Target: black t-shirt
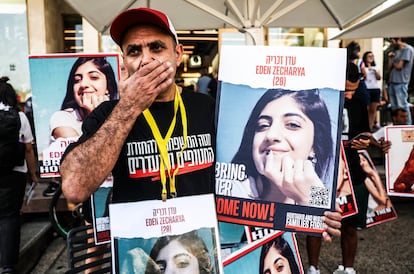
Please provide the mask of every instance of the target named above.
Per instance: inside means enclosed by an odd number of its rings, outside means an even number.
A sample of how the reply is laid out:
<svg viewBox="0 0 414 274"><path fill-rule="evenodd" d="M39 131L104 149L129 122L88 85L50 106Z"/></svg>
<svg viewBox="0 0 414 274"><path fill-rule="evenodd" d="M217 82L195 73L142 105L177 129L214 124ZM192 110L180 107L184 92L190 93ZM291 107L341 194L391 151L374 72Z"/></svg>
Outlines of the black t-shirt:
<svg viewBox="0 0 414 274"><path fill-rule="evenodd" d="M177 196L184 196L210 193L214 192L215 145L214 100L208 96L196 93L187 89L183 89L182 97L186 112L188 133L187 138L187 147L182 153L181 162L177 161L183 140L183 131L180 110L178 110L176 125L169 142L169 159L174 168L178 164L180 168L175 180ZM112 202L126 202L156 199L161 199L161 186L159 168L160 158L158 148L150 128L142 113L138 118L127 138L116 164L112 172L114 179ZM68 147L68 151L94 134L103 123L118 101L110 101L103 103L90 114L83 122L83 134L75 144ZM173 100L169 102L156 102L151 105L150 111L156 121L162 136L165 136L173 118L174 110ZM169 179L167 174L167 190L169 194Z"/></svg>
<svg viewBox="0 0 414 274"><path fill-rule="evenodd" d="M351 139L360 133L370 131L368 120L368 114L366 105L357 97L354 96L351 100L345 100L344 107L344 120L348 121L347 132L343 132L343 135L346 134L349 140ZM352 183L355 185L364 183L366 176L365 172L361 169L358 151L355 149L345 147L344 149L346 154L349 169Z"/></svg>

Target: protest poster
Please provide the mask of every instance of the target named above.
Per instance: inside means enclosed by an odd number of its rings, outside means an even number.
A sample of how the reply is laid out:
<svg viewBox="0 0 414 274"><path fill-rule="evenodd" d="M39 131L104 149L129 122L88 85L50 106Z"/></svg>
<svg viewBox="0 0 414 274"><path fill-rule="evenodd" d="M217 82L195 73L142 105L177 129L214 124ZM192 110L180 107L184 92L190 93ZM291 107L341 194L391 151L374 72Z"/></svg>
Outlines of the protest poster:
<svg viewBox="0 0 414 274"><path fill-rule="evenodd" d="M109 205L111 202L112 196L113 178L111 173L107 178L102 184L91 196L91 205L92 219L94 230L94 236L95 244L98 245L108 243L110 242L110 226L109 209Z"/></svg>
<svg viewBox="0 0 414 274"><path fill-rule="evenodd" d="M342 213L342 217L345 218L357 214L358 210L355 196L352 183L351 178L349 174L349 170L345 152L344 153L343 142L342 140L340 148L340 156L338 168L338 177L337 192L337 196L336 200L340 207Z"/></svg>
<svg viewBox="0 0 414 274"><path fill-rule="evenodd" d="M398 218L396 211L392 203L388 198L387 203L388 204L384 205L380 204L377 200L375 200L373 195L371 194L370 193L368 200L367 218L366 225L367 228L389 221L394 220Z"/></svg>
<svg viewBox="0 0 414 274"><path fill-rule="evenodd" d="M367 150L358 150L358 154L360 159L360 164L363 170L367 175L364 181L364 183L369 193L368 198L368 206L366 216L367 216L366 223L367 228L384 222L393 220L397 218L396 212L388 195L386 191L385 186L381 179L379 174Z"/></svg>
<svg viewBox="0 0 414 274"><path fill-rule="evenodd" d="M413 188L414 180L414 126L387 126L385 129L385 139L391 141L392 145L388 153L385 155L386 159L385 163L386 177L387 193L391 196L414 197L414 186Z"/></svg>
<svg viewBox="0 0 414 274"><path fill-rule="evenodd" d="M243 247L248 244L246 236L246 226L232 223L222 222L218 222L221 248L221 257L223 260L235 252Z"/></svg>
<svg viewBox="0 0 414 274"><path fill-rule="evenodd" d="M247 242L250 243L254 242L255 241L260 240L274 233L278 232L280 231L272 229L260 227L245 226L246 236Z"/></svg>
<svg viewBox="0 0 414 274"><path fill-rule="evenodd" d="M227 257L232 256L232 254L241 249L250 243L262 239L267 236L272 234L277 231L273 229L260 227L256 227L246 226L230 223L223 222L219 222L219 231L220 235L221 251L222 258L224 261Z"/></svg>
<svg viewBox="0 0 414 274"><path fill-rule="evenodd" d="M294 233L278 231L274 231L274 232L249 244L237 251L231 254L232 255L223 260L224 272L228 274L273 273L277 273L276 269L272 269L275 265L275 261L277 257L277 266L279 270L282 269L287 273L291 273L300 274L304 273L302 264L296 240Z"/></svg>
<svg viewBox="0 0 414 274"><path fill-rule="evenodd" d="M118 98L117 83L120 75L119 66L119 53L100 53L98 54L59 54L33 55L29 56L29 63L32 91L33 111L39 172L41 178L60 178L60 161L63 154L69 144L76 141L81 134L81 127L84 119L98 104L92 101L100 102L107 100L113 100ZM112 184L112 176L109 174L108 178L91 198L91 214L94 227L95 242L99 244L109 242L109 217L96 217L95 210L106 204L98 205L100 198L93 198L106 188Z"/></svg>
<svg viewBox="0 0 414 274"><path fill-rule="evenodd" d="M168 272L175 265L167 263L168 259L175 256L180 260L186 260L186 267L187 273L198 273L198 269L206 268L206 271L200 273L223 273L220 252L219 236L213 194L205 194L168 199L164 202L160 200L155 200L125 203L110 204L109 208L111 219L110 226L111 230L112 260L113 273L161 273Z"/></svg>
<svg viewBox="0 0 414 274"><path fill-rule="evenodd" d="M293 47L243 46L222 46L220 53L219 75L220 89L218 100L216 176L216 208L219 221L286 231L294 231L320 235L323 230L322 214L325 210L334 210L335 203L340 136L339 125L343 108L341 92L345 85L346 53L345 49ZM234 67L234 60L239 60L240 64ZM270 134L280 135L270 138Z"/></svg>
<svg viewBox="0 0 414 274"><path fill-rule="evenodd" d="M33 107L38 164L41 178L47 178L60 177L59 169L61 157L69 144L77 140L81 133L81 127L84 117L95 107L90 101L93 93L102 96L108 96L104 99L118 99L117 83L120 74L119 69L119 53L103 53L101 54L59 54L33 55L29 56L30 79L31 79ZM85 68L92 57L95 60L88 75L88 79L97 83L90 87L84 87L80 75L80 68Z"/></svg>

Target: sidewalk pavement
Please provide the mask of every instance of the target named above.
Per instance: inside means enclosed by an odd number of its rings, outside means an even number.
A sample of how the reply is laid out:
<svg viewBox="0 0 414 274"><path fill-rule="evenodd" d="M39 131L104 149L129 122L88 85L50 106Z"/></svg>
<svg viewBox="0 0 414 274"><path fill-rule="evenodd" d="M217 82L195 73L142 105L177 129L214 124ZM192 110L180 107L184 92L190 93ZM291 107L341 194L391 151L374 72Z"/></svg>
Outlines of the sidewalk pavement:
<svg viewBox="0 0 414 274"><path fill-rule="evenodd" d="M414 198L390 196L398 217L396 219L364 229L358 232L358 241L357 254L354 266L358 274L403 274L414 273L414 261L413 257L414 245ZM332 243L323 243L320 256L319 265L322 274L331 274L342 262L342 256L340 238L334 238ZM297 234L297 239L303 266L305 273L309 266L306 248L306 236L302 234ZM376 168L379 173L384 184L385 184L385 169L381 159L372 158L378 162ZM380 154L370 151L371 157Z"/></svg>
<svg viewBox="0 0 414 274"><path fill-rule="evenodd" d="M358 274L403 274L414 273L414 262L413 258L414 244L414 199L391 197L393 203L398 215L397 219L368 228L359 232L358 251L355 264L355 268ZM68 270L67 265L67 255L66 244L64 240L60 238L56 238L49 246L43 254L36 267L30 274L55 274L64 273ZM323 243L320 258L320 266L321 274L331 274L341 262L340 238L334 238L332 243ZM302 261L305 274L308 267L308 261L305 242L306 236L303 234L297 234L297 240Z"/></svg>
<svg viewBox="0 0 414 274"><path fill-rule="evenodd" d="M28 205L24 204L22 208L22 222L21 233L20 256L17 268L18 273L44 274L49 273L53 274L62 273L67 270L67 261L65 256L66 252L66 241L59 237L53 229L49 219L49 206L52 197L43 197L43 191L48 187L48 181L42 182L36 187L30 203ZM65 205L63 198L61 204ZM59 269L65 270L59 273ZM64 261L59 261L62 257Z"/></svg>
<svg viewBox="0 0 414 274"><path fill-rule="evenodd" d="M355 267L358 274L403 274L414 273L414 261L413 257L414 245L414 198L390 197L398 215L397 219L368 228L358 232L359 239ZM58 237L53 239L41 256L40 260L30 274L54 274L63 273L67 270L67 257L66 242L61 238ZM335 237L332 243L323 243L320 258L319 268L321 269L321 274L329 274L333 272L341 262L341 256L340 239ZM308 261L306 249L306 236L303 234L297 234L297 241L305 274L308 267ZM38 196L41 192L42 186L38 190ZM384 171L380 169L379 171L382 175Z"/></svg>
<svg viewBox="0 0 414 274"><path fill-rule="evenodd" d="M36 265L29 274L64 274L69 270L68 265L67 257L66 241L60 237L57 237L50 243L45 251L40 258Z"/></svg>
<svg viewBox="0 0 414 274"><path fill-rule="evenodd" d="M414 261L413 257L414 245L414 199L397 197L390 197L397 212L398 218L394 220L373 226L358 232L358 246L356 260L354 266L358 274L403 274L414 273ZM334 238L332 243L323 243L321 251L319 268L322 274L332 273L342 261L341 257L340 238ZM302 234L297 234L297 240L305 273L309 266L306 249L306 236Z"/></svg>

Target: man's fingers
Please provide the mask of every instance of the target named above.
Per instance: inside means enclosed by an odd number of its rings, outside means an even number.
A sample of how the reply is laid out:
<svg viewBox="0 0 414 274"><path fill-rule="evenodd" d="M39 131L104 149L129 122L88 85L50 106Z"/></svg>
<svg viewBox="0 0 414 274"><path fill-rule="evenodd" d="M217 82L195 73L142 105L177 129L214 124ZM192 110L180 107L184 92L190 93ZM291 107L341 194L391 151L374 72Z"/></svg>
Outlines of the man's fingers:
<svg viewBox="0 0 414 274"><path fill-rule="evenodd" d="M139 90L144 90L144 94L149 90L158 93L157 90L159 90L161 86L164 87L168 86L174 78L174 69L172 66L171 62L166 62L162 63L158 60L154 60L144 66L143 66L133 74L129 76L129 80L131 85L135 87L134 91ZM168 85L162 85L167 81Z"/></svg>
<svg viewBox="0 0 414 274"><path fill-rule="evenodd" d="M325 211L324 214L323 218L325 223L336 228L340 228L341 227L341 223L342 217L341 213L336 211L334 212L329 211Z"/></svg>
<svg viewBox="0 0 414 274"><path fill-rule="evenodd" d="M335 209L337 213L338 211L341 215L340 218L341 216L341 221L342 219L342 213L343 213L338 202L335 203Z"/></svg>
<svg viewBox="0 0 414 274"><path fill-rule="evenodd" d="M331 239L332 235L337 237L341 235L341 229L340 231L342 217L341 213L338 211L334 212L326 211L325 210L324 215L322 218L324 222L326 228L322 236L324 240L329 242L333 239Z"/></svg>
<svg viewBox="0 0 414 274"><path fill-rule="evenodd" d="M324 241L330 243L332 242L332 238L330 234L328 232L324 231L322 234L322 237Z"/></svg>

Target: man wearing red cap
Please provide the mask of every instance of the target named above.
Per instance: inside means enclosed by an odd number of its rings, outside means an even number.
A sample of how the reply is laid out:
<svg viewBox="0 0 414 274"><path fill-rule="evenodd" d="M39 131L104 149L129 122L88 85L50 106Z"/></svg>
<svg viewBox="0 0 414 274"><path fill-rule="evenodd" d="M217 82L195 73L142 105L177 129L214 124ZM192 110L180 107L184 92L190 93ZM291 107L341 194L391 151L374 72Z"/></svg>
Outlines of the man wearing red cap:
<svg viewBox="0 0 414 274"><path fill-rule="evenodd" d="M110 33L113 39L121 48L123 55L119 85L120 100L103 103L89 115L83 124L83 134L77 142L68 147L61 163L62 187L65 197L72 202L81 202L87 199L99 186L111 171L114 177L113 202L124 202L160 199L167 199L172 197L214 193L215 128L214 121L215 102L212 98L175 85L174 77L183 55L183 46L179 44L175 30L167 16L161 12L147 8L127 10L116 17L111 26ZM328 234L339 235L340 214L329 212L326 222L328 228L324 235L326 239L330 239Z"/></svg>
<svg viewBox="0 0 414 274"><path fill-rule="evenodd" d="M159 11L145 8L127 10L116 17L111 26L110 33L113 39L120 47L123 53L123 63L121 67L121 79L119 83L120 101L102 105L84 121L84 133L77 143L68 149L61 166L63 190L67 199L77 202L83 201L89 197L112 170L114 177L113 202L123 202L167 198L214 192L214 150L215 146L214 103L210 98L179 87L174 84L176 69L181 63L184 48L179 44L175 30L167 16Z"/></svg>

